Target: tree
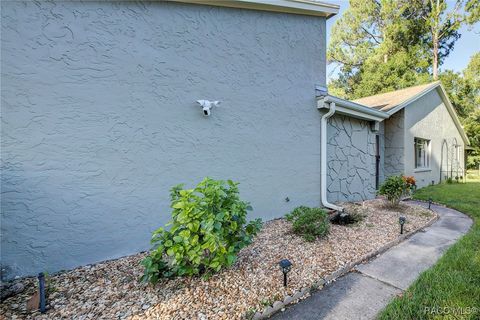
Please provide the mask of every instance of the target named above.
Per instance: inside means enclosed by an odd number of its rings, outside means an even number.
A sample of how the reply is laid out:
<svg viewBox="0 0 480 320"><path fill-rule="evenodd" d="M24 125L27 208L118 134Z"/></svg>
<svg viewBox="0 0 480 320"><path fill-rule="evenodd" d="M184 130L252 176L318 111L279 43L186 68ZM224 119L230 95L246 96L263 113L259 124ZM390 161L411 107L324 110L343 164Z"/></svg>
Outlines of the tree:
<svg viewBox="0 0 480 320"><path fill-rule="evenodd" d="M467 168L471 169L480 167L480 108L477 107L464 121L464 128L470 142L470 145L473 149L467 158Z"/></svg>
<svg viewBox="0 0 480 320"><path fill-rule="evenodd" d="M477 52L472 56L468 65L463 71L462 73L456 73L450 70L446 70L440 74L440 79L449 97L461 120L464 120L472 114L476 109L480 108L480 52Z"/></svg>
<svg viewBox="0 0 480 320"><path fill-rule="evenodd" d="M470 103L473 109L463 121L465 131L470 141L470 145L473 149L467 160L467 168L478 168L480 165L480 52L478 52L473 55L467 67L463 73L465 79L472 90L472 97L465 103ZM478 2L477 4L477 11L478 9Z"/></svg>
<svg viewBox="0 0 480 320"><path fill-rule="evenodd" d="M431 81L430 74L437 80L439 67L452 50L456 41L460 36L458 30L463 23L473 23L479 19L479 0L468 0L464 6L464 0L456 0L452 8L448 7L445 0L366 0L351 0L349 7L332 28L331 38L327 52L328 62L340 65L339 77L329 84L329 90L345 98L354 98L403 88Z"/></svg>
<svg viewBox="0 0 480 320"><path fill-rule="evenodd" d="M473 149L470 153L467 160L467 168L476 168L480 163L480 51L472 56L467 68L461 73L456 73L450 70L440 73L440 79L464 127L466 134L470 141L470 145Z"/></svg>
<svg viewBox="0 0 480 320"><path fill-rule="evenodd" d="M464 71L464 77L469 79L469 80L478 83L476 84L480 83L480 52L477 52L472 56L470 61L467 67Z"/></svg>
<svg viewBox="0 0 480 320"><path fill-rule="evenodd" d="M465 16L466 22L470 25L472 25L479 21L480 21L480 2L477 0L468 0L465 6Z"/></svg>
<svg viewBox="0 0 480 320"><path fill-rule="evenodd" d="M428 63L421 62L428 59L428 53L425 49L425 43L428 39L428 31L423 18L425 8L421 0L408 1L404 0L396 1L388 0L370 1L352 0L349 7L341 18L333 26L331 38L327 52L327 57L330 63L336 63L341 66L339 77L329 84L329 91L344 98L353 98L399 88L424 82L426 78L423 74L428 74Z"/></svg>
<svg viewBox="0 0 480 320"><path fill-rule="evenodd" d="M457 113L460 119L465 119L470 113L474 111L475 105L476 95L475 84L467 79L460 73L453 72L452 70L447 70L439 74L440 80L447 93L449 98Z"/></svg>
<svg viewBox="0 0 480 320"><path fill-rule="evenodd" d="M365 62L359 74L361 79L355 86L355 90L350 96L350 98L357 98L395 90L417 84L426 83L430 81L430 76L428 72L429 65L425 60L420 58L420 53L415 54L415 52L420 52L411 47L410 50L400 50L389 55L388 61L382 61L385 54L380 53L372 56Z"/></svg>
<svg viewBox="0 0 480 320"><path fill-rule="evenodd" d="M352 0L349 7L341 17L337 20L332 29L331 37L327 52L327 57L330 62L340 63L347 73L351 69L360 67L366 59L383 40L382 25L382 21L379 17L380 5L374 1L368 1Z"/></svg>
<svg viewBox="0 0 480 320"><path fill-rule="evenodd" d="M442 62L443 58L447 57L454 46L455 41L459 39L460 35L457 31L466 17L460 13L463 2L462 0L456 0L453 11L447 12L447 4L445 0L429 0L428 4L429 8L423 18L424 18L430 30L432 55L432 74L434 80L438 80L438 67Z"/></svg>

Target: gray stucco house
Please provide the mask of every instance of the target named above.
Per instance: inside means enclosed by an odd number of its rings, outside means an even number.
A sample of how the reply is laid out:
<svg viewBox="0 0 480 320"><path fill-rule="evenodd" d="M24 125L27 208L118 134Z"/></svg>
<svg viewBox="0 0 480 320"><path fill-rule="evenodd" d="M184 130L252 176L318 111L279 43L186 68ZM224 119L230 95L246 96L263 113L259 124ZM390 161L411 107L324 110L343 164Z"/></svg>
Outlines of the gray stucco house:
<svg viewBox="0 0 480 320"><path fill-rule="evenodd" d="M402 174L416 177L418 187L423 187L430 184L436 184L450 178L454 180L457 178L461 180L465 177L465 148L469 142L452 105L445 91L439 81L395 91L358 99L354 102L388 113L390 117L383 122L384 152L384 176Z"/></svg>
<svg viewBox="0 0 480 320"><path fill-rule="evenodd" d="M1 75L2 120L1 135L1 261L3 278L59 270L131 254L148 248L151 231L170 219L169 189L180 182L192 187L205 176L240 181L241 196L255 207L251 218L260 217L266 220L281 216L300 205L340 208L333 202L362 200L375 197L376 189L386 174L401 173L421 175L424 185L443 176L436 171L440 135L466 145L464 135L440 85L408 103L413 105L387 109L365 102L350 102L329 95L326 91L326 19L338 12L338 6L312 1L185 1L123 2L91 1L1 2ZM431 155L428 162L432 171L413 172L413 139L430 139ZM430 125L436 121L445 124L445 131L431 131L442 127ZM450 170L448 165L439 164L442 171Z"/></svg>

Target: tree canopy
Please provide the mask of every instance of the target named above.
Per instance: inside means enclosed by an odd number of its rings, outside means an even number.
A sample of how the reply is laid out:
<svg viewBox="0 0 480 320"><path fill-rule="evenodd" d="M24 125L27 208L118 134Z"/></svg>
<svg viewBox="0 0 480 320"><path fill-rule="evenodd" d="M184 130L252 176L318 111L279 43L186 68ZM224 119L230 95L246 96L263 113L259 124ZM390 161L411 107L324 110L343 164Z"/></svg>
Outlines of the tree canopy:
<svg viewBox="0 0 480 320"><path fill-rule="evenodd" d="M400 89L406 87L425 83L438 78L438 68L452 51L456 41L462 36L457 32L462 24L475 24L480 17L478 0L458 0L447 7L446 0L351 0L349 7L333 26L327 52L328 62L337 64L340 68L339 77L330 83L329 88L332 93L350 99Z"/></svg>
<svg viewBox="0 0 480 320"><path fill-rule="evenodd" d="M352 0L349 7L342 16L338 19L333 27L327 53L327 61L339 64L340 68L339 78L330 84L330 88L333 93L345 98L354 98L397 89L414 84L428 81L428 77L423 76L427 73L429 66L425 44L427 38L428 30L422 18L424 8L414 1L372 1Z"/></svg>

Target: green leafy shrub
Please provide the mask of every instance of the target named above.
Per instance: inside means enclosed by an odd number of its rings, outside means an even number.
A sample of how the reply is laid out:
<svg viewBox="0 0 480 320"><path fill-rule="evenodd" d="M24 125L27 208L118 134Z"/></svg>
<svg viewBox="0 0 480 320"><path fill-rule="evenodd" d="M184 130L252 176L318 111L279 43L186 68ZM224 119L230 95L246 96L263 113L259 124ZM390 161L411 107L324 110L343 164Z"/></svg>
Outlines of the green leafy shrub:
<svg viewBox="0 0 480 320"><path fill-rule="evenodd" d="M330 223L329 218L326 212L320 208L310 208L305 206L301 206L296 208L290 213L286 215L286 219L292 223L294 233L302 236L306 240L311 242L312 241L319 237L322 237L328 234L330 227Z"/></svg>
<svg viewBox="0 0 480 320"><path fill-rule="evenodd" d="M380 187L378 193L385 196L392 206L397 206L399 203L403 194L404 194L408 186L403 176L392 176L388 177Z"/></svg>
<svg viewBox="0 0 480 320"><path fill-rule="evenodd" d="M172 219L167 225L171 226L170 231L160 227L153 234L151 242L153 247L149 255L141 262L146 269L142 280L155 283L162 277L207 274L219 271L222 267L232 265L236 260L237 254L242 248L251 243L253 237L259 230L261 226L260 219L246 223L247 210L251 210L250 204L239 199L238 183L206 178L193 189L184 190L182 185L175 186L171 190Z"/></svg>

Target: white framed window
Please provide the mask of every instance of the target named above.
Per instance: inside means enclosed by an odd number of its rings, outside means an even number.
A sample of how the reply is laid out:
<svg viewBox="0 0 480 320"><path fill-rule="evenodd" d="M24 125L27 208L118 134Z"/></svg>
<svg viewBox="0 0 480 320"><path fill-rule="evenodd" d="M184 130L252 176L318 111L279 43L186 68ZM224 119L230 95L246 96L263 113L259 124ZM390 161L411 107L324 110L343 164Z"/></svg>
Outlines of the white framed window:
<svg viewBox="0 0 480 320"><path fill-rule="evenodd" d="M418 138L414 138L415 152L415 169L429 168L430 160L430 140Z"/></svg>

